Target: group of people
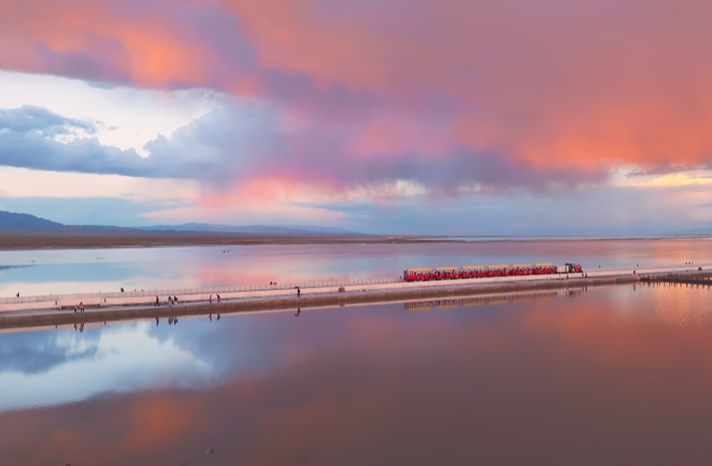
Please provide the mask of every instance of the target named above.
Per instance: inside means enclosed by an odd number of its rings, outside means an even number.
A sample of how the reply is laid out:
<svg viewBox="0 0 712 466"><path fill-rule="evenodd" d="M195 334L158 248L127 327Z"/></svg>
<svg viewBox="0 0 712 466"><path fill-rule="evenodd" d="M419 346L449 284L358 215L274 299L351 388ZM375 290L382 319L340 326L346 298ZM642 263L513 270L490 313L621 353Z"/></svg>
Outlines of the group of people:
<svg viewBox="0 0 712 466"><path fill-rule="evenodd" d="M174 304L178 304L178 297L176 296L171 296L169 295L167 299L168 304L172 307ZM155 297L154 307L156 307L160 306L160 300L158 296Z"/></svg>

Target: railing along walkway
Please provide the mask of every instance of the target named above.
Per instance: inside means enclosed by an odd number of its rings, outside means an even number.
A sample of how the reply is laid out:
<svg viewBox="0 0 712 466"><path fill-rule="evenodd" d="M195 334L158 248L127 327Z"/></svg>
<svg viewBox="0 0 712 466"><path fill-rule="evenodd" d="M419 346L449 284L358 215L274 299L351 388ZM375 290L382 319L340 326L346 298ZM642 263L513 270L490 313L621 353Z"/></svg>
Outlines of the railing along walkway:
<svg viewBox="0 0 712 466"><path fill-rule="evenodd" d="M226 295L240 293L275 294L282 294L293 293L297 286L301 289L322 288L356 287L360 286L382 284L398 283L400 279L388 278L371 278L373 279L322 281L307 281L276 285L246 285L184 288L152 289L136 291L96 292L38 295L14 297L0 297L0 305L7 304L24 304L42 302L78 302L82 300L90 302L103 302L114 299L145 298L153 298L158 295L162 301L168 296L203 296L207 297L212 294L214 298L217 294Z"/></svg>

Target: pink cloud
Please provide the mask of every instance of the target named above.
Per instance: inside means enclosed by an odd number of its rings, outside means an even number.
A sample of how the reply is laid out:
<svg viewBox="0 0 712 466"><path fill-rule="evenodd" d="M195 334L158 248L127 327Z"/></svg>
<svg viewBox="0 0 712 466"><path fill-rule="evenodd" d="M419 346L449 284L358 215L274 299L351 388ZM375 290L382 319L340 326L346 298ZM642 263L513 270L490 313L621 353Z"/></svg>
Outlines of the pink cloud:
<svg viewBox="0 0 712 466"><path fill-rule="evenodd" d="M711 68L702 44L710 40L704 20L712 11L712 7L700 2L687 3L683 9L659 2L643 7L635 2L551 2L545 5L517 0L474 2L407 2L351 3L335 6L313 1L283 3L246 0L228 2L243 23L264 67L310 76L318 81L376 95L381 106L412 109L412 121L423 121L440 102L448 108L456 136L452 140L477 151L494 151L537 167L571 167L589 172L613 163L666 164L671 163L708 164L712 141L705 129L712 123ZM377 135L370 124L361 136L375 148L399 149L416 138L395 132Z"/></svg>
<svg viewBox="0 0 712 466"><path fill-rule="evenodd" d="M204 86L239 95L252 95L272 103L288 116L286 126L278 131L279 148L254 160L246 174L231 174L237 184L249 177L258 180L240 189L280 196L281 190L268 186L275 177L297 177L319 186L343 191L346 185L407 178L446 188L476 182L502 187L603 180L610 169L621 164L698 166L712 163L712 64L703 45L712 39L706 20L712 13L712 6L699 0L676 6L666 2L555 1L543 3L524 0L440 1L436 0L361 2L247 0L113 3L81 0L62 2L31 0L20 3L0 0L0 68L60 74L109 82L161 88Z"/></svg>
<svg viewBox="0 0 712 466"><path fill-rule="evenodd" d="M160 11L122 9L112 2L98 2L83 0L70 0L62 3L40 0L18 2L6 1L0 2L0 16L2 24L0 31L0 43L6 44L0 49L0 64L2 68L33 72L54 73L82 78L97 79L113 82L129 82L136 85L155 87L178 85L198 86L205 83L213 57L209 50L194 43L192 36Z"/></svg>
<svg viewBox="0 0 712 466"><path fill-rule="evenodd" d="M417 121L404 115L394 116L390 115L385 117L375 118L364 123L362 127L345 144L344 152L357 157L376 158L401 155L406 152L418 152L432 158L444 157L455 148L454 134L448 123L433 119L428 122Z"/></svg>

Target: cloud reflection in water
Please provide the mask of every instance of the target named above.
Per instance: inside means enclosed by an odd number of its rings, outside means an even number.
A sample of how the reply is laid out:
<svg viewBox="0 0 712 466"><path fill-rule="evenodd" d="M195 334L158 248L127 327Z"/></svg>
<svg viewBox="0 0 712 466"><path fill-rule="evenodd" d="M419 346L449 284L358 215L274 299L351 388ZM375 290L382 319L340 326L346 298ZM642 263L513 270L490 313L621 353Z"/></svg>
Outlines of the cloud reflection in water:
<svg viewBox="0 0 712 466"><path fill-rule="evenodd" d="M180 388L205 386L214 372L214 368L211 363L178 346L173 338L163 339L152 333L149 322L140 322L135 325L100 329L98 337L62 331L49 340L39 341L35 351L41 354L58 355L52 364L39 371L32 364L26 367L16 363L0 372L0 389L3 393L0 402L0 411L40 405L64 404L79 401L110 391L133 391L170 386Z"/></svg>

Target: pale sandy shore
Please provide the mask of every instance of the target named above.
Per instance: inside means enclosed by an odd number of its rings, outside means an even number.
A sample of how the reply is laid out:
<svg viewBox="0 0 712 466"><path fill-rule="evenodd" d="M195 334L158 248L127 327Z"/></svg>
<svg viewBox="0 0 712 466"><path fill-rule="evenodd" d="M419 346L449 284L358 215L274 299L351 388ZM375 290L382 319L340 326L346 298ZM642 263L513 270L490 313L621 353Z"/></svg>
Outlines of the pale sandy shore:
<svg viewBox="0 0 712 466"><path fill-rule="evenodd" d="M425 238L410 236L384 236L360 235L330 236L326 235L304 236L256 236L232 234L204 233L187 233L177 232L169 235L164 232L147 232L143 234L128 233L120 234L0 234L0 250L35 249L71 249L94 248L129 247L191 246L206 245L254 245L287 244L382 243L423 242Z"/></svg>
<svg viewBox="0 0 712 466"><path fill-rule="evenodd" d="M652 276L668 274L711 274L712 265L675 265L653 268L621 269L573 274L519 277L506 277L413 283L395 282L301 288L299 297L293 288L221 292L221 302L217 302L217 294L208 291L180 296L177 305L169 306L165 298L169 292L158 292L160 306L154 306L155 298L153 293L123 294L95 294L42 297L26 297L15 300L6 298L0 302L0 329L19 328L141 319L238 313L242 312L340 306L384 302L400 302L473 296L496 295L547 290L577 289L614 284L633 283ZM86 307L84 312L74 310L80 301Z"/></svg>

